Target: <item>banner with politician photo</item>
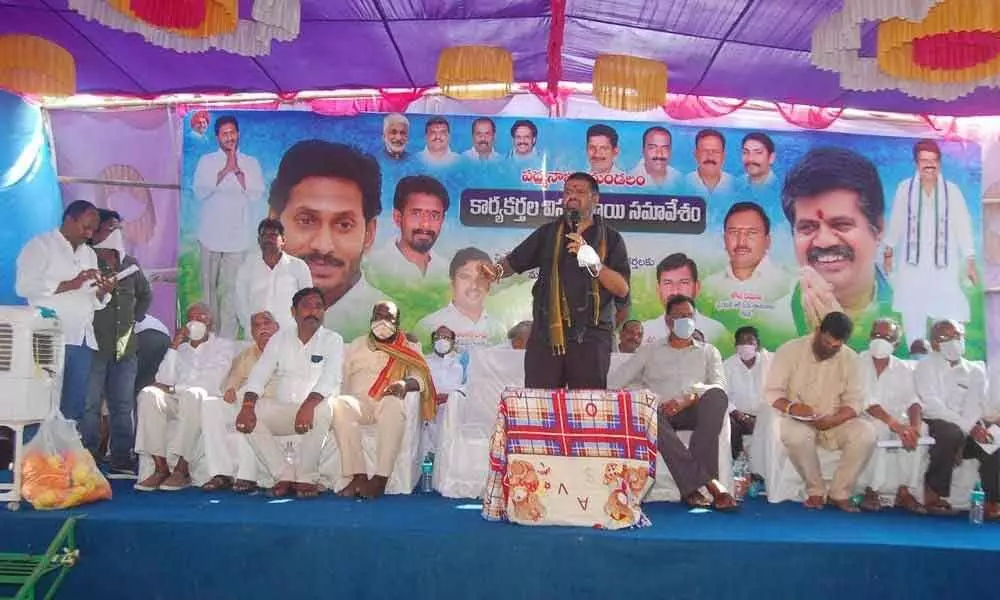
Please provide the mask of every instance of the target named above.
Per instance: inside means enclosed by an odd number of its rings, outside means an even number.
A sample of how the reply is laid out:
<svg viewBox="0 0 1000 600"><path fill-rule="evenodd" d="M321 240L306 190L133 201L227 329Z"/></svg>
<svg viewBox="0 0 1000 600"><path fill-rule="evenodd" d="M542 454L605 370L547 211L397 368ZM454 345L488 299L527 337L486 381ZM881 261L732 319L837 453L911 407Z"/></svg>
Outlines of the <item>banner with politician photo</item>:
<svg viewBox="0 0 1000 600"><path fill-rule="evenodd" d="M404 327L429 348L431 331L443 324L455 331L461 347L505 344L508 328L531 317L531 272L495 284L482 276L480 265L503 257L541 224L562 215L561 193L565 179L576 170L592 173L600 186L599 214L626 239L632 269L631 296L621 310L642 323L646 343L667 335L662 306L669 295L685 294L697 299L696 326L726 356L734 351L733 333L744 324L757 327L763 345L773 350L784 341L811 331L826 312L843 309L856 323L850 346L865 349L872 322L883 315L899 321L904 335L896 354L906 356L909 341L927 337L928 324L947 317L965 323L968 359L985 358L981 249L980 148L972 143L806 131L773 131L630 122L532 118L380 114L333 118L299 111L200 111L186 117L183 162L179 303L202 300L212 305L221 334L235 336L248 329L247 296L276 293L247 281L246 257L259 258L257 223L269 215L284 226L284 252L302 259L327 302L326 324L349 340L366 332L372 303L387 298L399 304Z"/></svg>

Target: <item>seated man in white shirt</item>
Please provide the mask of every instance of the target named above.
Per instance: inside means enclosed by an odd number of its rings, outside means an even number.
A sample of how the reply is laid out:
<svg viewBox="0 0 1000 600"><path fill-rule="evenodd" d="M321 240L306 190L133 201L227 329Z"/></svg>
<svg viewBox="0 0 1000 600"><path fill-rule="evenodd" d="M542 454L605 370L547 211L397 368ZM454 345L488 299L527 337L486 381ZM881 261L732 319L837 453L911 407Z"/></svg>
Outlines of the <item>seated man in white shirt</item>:
<svg viewBox="0 0 1000 600"><path fill-rule="evenodd" d="M289 310L292 297L298 290L313 286L311 273L308 266L302 259L284 252L285 230L280 220L271 218L260 221L257 230L257 240L261 252L250 252L239 268L236 278L235 300L237 305L237 316L245 333L249 333L251 328L251 316L263 311L267 311L275 317L279 325L286 328L294 328L295 323Z"/></svg>
<svg viewBox="0 0 1000 600"><path fill-rule="evenodd" d="M865 412L875 427L877 440L899 440L903 448L877 448L860 478L866 490L861 506L866 510L874 512L881 509L880 493L896 493L895 506L917 514L925 514L926 510L913 494L911 488L919 485L923 474L923 459L927 451L917 445L923 426L922 408L915 389L912 368L905 362L892 355L900 342L901 331L898 324L889 318L879 318L871 327L869 349L860 353L859 358L865 397Z"/></svg>
<svg viewBox="0 0 1000 600"><path fill-rule="evenodd" d="M727 390L730 401L730 414L732 457L735 461L744 450L743 435L754 435L759 411L765 408L763 394L764 383L770 360L770 353L765 349L760 348L758 329L752 326L743 326L736 330L735 337L736 353L725 361L724 369L728 386ZM761 477L756 472L754 478Z"/></svg>
<svg viewBox="0 0 1000 600"><path fill-rule="evenodd" d="M202 486L202 490L211 492L230 488L239 493L249 492L256 488L256 461L251 448L249 453L245 452L235 458L229 450L228 438L235 425L235 420L240 408L238 401L253 368L259 360L269 341L280 328L270 311L261 311L251 317L251 334L253 342L235 358L222 386L223 397L211 397L202 402L202 434L207 466L212 478ZM277 381L273 379L265 386L264 396L274 397Z"/></svg>
<svg viewBox="0 0 1000 600"><path fill-rule="evenodd" d="M342 474L352 479L338 494L348 497L378 498L383 495L401 447L406 425L403 401L408 392L421 392L421 414L424 421L432 421L436 414L436 392L429 368L417 344L408 341L400 326L400 311L393 302L379 302L373 307L369 334L355 339L347 348L344 361L345 395L334 399L333 427L341 455ZM361 443L361 425L376 424L376 464L373 476L369 480Z"/></svg>
<svg viewBox="0 0 1000 600"><path fill-rule="evenodd" d="M236 431L246 434L245 440L262 463L269 477L267 484L273 483L268 495L280 498L294 491L300 499L319 495L319 463L321 451L328 437L332 416L331 398L340 393L344 345L340 335L322 326L325 310L325 302L321 290L313 287L300 290L292 297L292 312L297 327L280 329L267 344L263 353L251 371L245 389L242 406L236 418ZM275 436L297 435L301 437L294 462L288 463ZM278 380L275 396L269 397L265 394L272 379Z"/></svg>
<svg viewBox="0 0 1000 600"><path fill-rule="evenodd" d="M608 389L646 388L658 395L658 449L670 471L685 503L692 507L714 507L718 510L734 510L739 506L718 479L719 451L719 438L727 413L728 399L724 390L726 385L721 356L714 346L693 340L695 311L693 299L678 294L667 301L666 308L668 338L645 344L627 361L610 374L608 382ZM689 449L679 438L675 430L693 430ZM700 492L703 487L712 495L711 501Z"/></svg>
<svg viewBox="0 0 1000 600"><path fill-rule="evenodd" d="M440 408L436 416L435 421L425 424L422 445L425 450L434 453L436 449L439 428L443 413L450 394L466 384L466 370L468 355L459 351L456 346L456 333L442 324L431 335L433 353L425 357L437 394L437 403Z"/></svg>
<svg viewBox="0 0 1000 600"><path fill-rule="evenodd" d="M101 276L95 251L87 243L99 225L98 211L91 203L81 200L70 203L65 209L61 227L39 235L29 241L17 257L15 292L34 307L44 307L55 311L63 331L65 348L60 411L66 418L80 422L84 416L92 359L97 346L93 325L94 312L106 306L115 282Z"/></svg>
<svg viewBox="0 0 1000 600"><path fill-rule="evenodd" d="M961 325L951 320L937 321L932 327L930 343L933 351L928 358L917 364L915 371L916 391L924 407L924 418L935 444L929 451L930 460L925 479L925 506L929 514L950 514L954 512L948 500L951 488L953 469L962 458L976 458L979 462L981 483L986 496L985 519L1000 520L1000 452L989 454L979 445L996 443L988 431L986 418L988 406L987 378L982 366L964 359L964 331Z"/></svg>
<svg viewBox="0 0 1000 600"><path fill-rule="evenodd" d="M188 308L187 315L188 323L177 331L157 372L156 383L141 390L137 399L137 433L135 450L138 455L151 457L155 468L154 473L134 486L137 491L174 491L186 488L191 484L189 462L194 459L201 430L201 403L209 397L221 395L222 382L229 369L236 351L235 343L211 334L213 318L207 305L198 303ZM168 423L173 420L178 422L173 436L168 436ZM177 461L171 473L167 452L177 456Z"/></svg>

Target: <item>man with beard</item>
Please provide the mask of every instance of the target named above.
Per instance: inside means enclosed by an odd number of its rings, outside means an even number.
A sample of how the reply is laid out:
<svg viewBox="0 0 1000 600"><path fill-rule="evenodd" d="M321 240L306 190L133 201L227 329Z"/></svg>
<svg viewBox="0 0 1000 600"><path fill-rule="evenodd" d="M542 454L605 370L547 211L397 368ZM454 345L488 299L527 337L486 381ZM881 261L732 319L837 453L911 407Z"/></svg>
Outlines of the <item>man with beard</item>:
<svg viewBox="0 0 1000 600"><path fill-rule="evenodd" d="M594 174L612 174L621 172L615 163L620 151L619 144L619 136L616 130L606 124L597 124L588 128L586 135L586 148L589 165L589 173Z"/></svg>
<svg viewBox="0 0 1000 600"><path fill-rule="evenodd" d="M725 160L725 140L721 132L714 129L704 129L697 132L695 140L695 150L694 155L697 166L696 170L687 176L686 181L688 189L693 193L698 195L709 196L728 193L732 191L734 186L734 177L722 170Z"/></svg>
<svg viewBox="0 0 1000 600"><path fill-rule="evenodd" d="M776 158L774 141L767 134L760 132L752 132L743 137L742 144L742 160L745 173L740 182L740 189L747 197L763 201L770 200L779 194L779 180L772 168Z"/></svg>
<svg viewBox="0 0 1000 600"><path fill-rule="evenodd" d="M641 322L635 319L631 319L624 322L621 327L618 338L619 339L617 351L620 353L626 353L630 354L635 353L642 343L643 339L643 326Z"/></svg>
<svg viewBox="0 0 1000 600"><path fill-rule="evenodd" d="M562 203L565 214L557 220L542 225L497 264L482 264L482 273L496 282L507 276L538 268L538 276L532 289L534 323L525 353L525 386L533 388L605 389L612 350L616 298L623 299L629 295L630 266L625 242L619 233L594 214L599 198L598 184L591 174L577 172L570 175L565 182Z"/></svg>
<svg viewBox="0 0 1000 600"><path fill-rule="evenodd" d="M437 242L450 205L449 195L445 187L436 179L427 175L413 175L400 178L395 190L392 216L394 224L399 228L400 236L393 244L384 246L367 257L374 275L396 281L409 282L415 280L444 279L447 269L445 262L431 250Z"/></svg>
<svg viewBox="0 0 1000 600"><path fill-rule="evenodd" d="M442 117L432 117L425 123L425 138L426 146L424 150L419 153L419 157L424 164L429 167L447 167L453 165L458 159L460 155L450 149L450 123Z"/></svg>
<svg viewBox="0 0 1000 600"><path fill-rule="evenodd" d="M201 291L205 302L218 317L215 330L223 337L235 340L238 329L235 296L236 276L251 244L251 234L265 186L261 169L257 160L239 151L240 134L238 121L230 114L216 119L215 130L219 150L201 157L195 170L193 182L194 197L202 204L199 221L198 238L201 254Z"/></svg>
<svg viewBox="0 0 1000 600"><path fill-rule="evenodd" d="M868 345L868 334L874 321L881 316L900 320L893 310L893 291L875 263L879 242L883 229L884 198L882 184L875 166L867 159L850 150L839 148L817 148L808 152L789 172L782 191L782 208L792 228L794 250L800 266L800 280L787 300L779 300L779 307L784 306L783 326L802 335L811 330L830 312L839 311L848 314L855 326L847 344L853 349L864 350ZM897 351L904 351L907 346L904 340Z"/></svg>
<svg viewBox="0 0 1000 600"><path fill-rule="evenodd" d="M463 153L464 156L474 161L491 161L499 159L500 155L496 152L494 147L496 134L496 127L495 123L492 119L485 117L481 117L474 120L472 124L472 132L473 146Z"/></svg>
<svg viewBox="0 0 1000 600"><path fill-rule="evenodd" d="M535 149L537 141L538 133L537 127L531 120L516 120L510 129L512 145L512 149L508 157L515 161L530 161L538 159L538 155Z"/></svg>
<svg viewBox="0 0 1000 600"><path fill-rule="evenodd" d="M970 320L969 302L962 288L964 278L974 287L978 282L972 224L966 200L958 186L944 178L941 172L941 149L934 140L921 140L912 148L918 174L902 181L897 188L884 244L883 261L885 272L891 275L894 291L894 307L902 316L902 324L908 340L926 336L928 320L949 319L964 323ZM933 282L934 294L926 294L928 282Z"/></svg>
<svg viewBox="0 0 1000 600"><path fill-rule="evenodd" d="M333 427L342 460L342 476L351 479L338 494L349 497L377 498L383 495L401 447L407 423L403 404L405 396L411 392L419 392L421 397L421 416L424 421L433 421L437 408L436 392L429 368L417 345L409 342L400 327L400 314L397 306L391 302L379 302L372 308L369 333L354 340L346 349L344 364L344 395L334 399ZM362 449L360 426L371 424L376 426L376 464L373 476L369 479Z"/></svg>
<svg viewBox="0 0 1000 600"><path fill-rule="evenodd" d="M264 467L264 485L271 485L270 496L283 497L294 491L300 499L319 495L319 463L321 451L328 437L332 418L332 398L339 395L342 381L344 344L340 335L322 326L325 303L321 291L315 287L297 291L292 300L292 310L296 324L295 328L280 329L267 343L263 353L251 371L246 385L242 406L236 418L236 430L246 435L247 441ZM288 462L275 436L301 435L294 461ZM277 380L275 396L265 394L273 378Z"/></svg>
<svg viewBox="0 0 1000 600"><path fill-rule="evenodd" d="M383 154L384 158L395 161L403 161L409 159L409 154L406 149L408 141L409 131L410 126L409 121L405 116L399 113L391 113L384 118L383 123L383 140L384 150Z"/></svg>
<svg viewBox="0 0 1000 600"><path fill-rule="evenodd" d="M452 297L451 304L423 318L417 325L416 329L421 339L426 339L428 332L433 332L443 325L455 333L458 350L467 351L476 346L485 346L501 340L505 332L502 324L485 312L484 304L491 287L491 280L485 277L482 269L483 265L491 265L492 261L488 254L476 247L468 247L459 250L454 256L449 267Z"/></svg>
<svg viewBox="0 0 1000 600"><path fill-rule="evenodd" d="M302 259L286 254L283 250L285 243L284 227L278 219L263 219L258 226L258 243L262 253L249 255L241 266L237 275L236 298L239 318L245 332L249 332L251 328L251 316L259 312L266 311L275 316L279 325L286 327L294 327L294 321L288 308L296 291L313 285L309 268Z"/></svg>
<svg viewBox="0 0 1000 600"><path fill-rule="evenodd" d="M850 318L842 312L829 312L814 333L785 343L775 353L766 379L765 400L786 417L780 421L780 437L794 467L806 486L805 508L822 509L826 501L846 512L859 512L850 500L856 481L872 455L876 439L874 428L865 420L858 418L863 409L864 395L858 355L845 345L853 328ZM817 447L842 451L828 494L817 452Z"/></svg>
<svg viewBox="0 0 1000 600"><path fill-rule="evenodd" d="M630 174L645 177L646 181L645 185L647 189L654 189L659 191L678 188L683 182L683 176L678 170L670 165L670 161L672 149L672 135L665 127L655 126L646 130L643 135L642 152L642 158Z"/></svg>
<svg viewBox="0 0 1000 600"><path fill-rule="evenodd" d="M376 236L377 218L381 211L381 172L374 158L353 147L321 140L306 140L293 145L283 156L270 190L269 202L272 214L280 220L286 232L285 251L305 261L309 268L314 285L321 290L327 307L324 325L344 336L353 336L364 330L366 308L386 295L369 285L361 269L362 258L371 248Z"/></svg>

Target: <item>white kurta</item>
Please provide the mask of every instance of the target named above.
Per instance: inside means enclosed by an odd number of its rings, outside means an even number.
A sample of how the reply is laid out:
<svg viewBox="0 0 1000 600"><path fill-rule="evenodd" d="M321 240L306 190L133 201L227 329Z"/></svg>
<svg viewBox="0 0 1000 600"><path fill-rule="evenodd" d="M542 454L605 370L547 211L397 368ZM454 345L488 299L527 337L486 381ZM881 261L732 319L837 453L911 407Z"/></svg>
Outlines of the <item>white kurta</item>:
<svg viewBox="0 0 1000 600"><path fill-rule="evenodd" d="M195 198L202 203L198 231L198 239L202 246L213 252L242 252L251 246L257 223L255 221L264 214L262 202L265 186L261 169L257 160L241 152L237 152L237 162L244 175L245 189L239 182L235 174L229 173L217 183L218 172L226 165L226 153L219 149L200 158L195 171L193 184Z"/></svg>
<svg viewBox="0 0 1000 600"><path fill-rule="evenodd" d="M921 404L915 388L913 371L907 362L890 355L888 365L881 375L877 375L871 355L867 350L858 355L864 391L866 418L874 426L879 441L899 439L886 424L867 413L868 408L877 405L902 424L909 424L908 411L914 403ZM858 489L869 487L882 495L894 495L900 486L905 486L915 493L920 493L922 486L922 480L928 462L928 446L919 446L914 452L899 448L880 448L876 446L873 455L858 481ZM925 428L921 425L920 434L925 435Z"/></svg>
<svg viewBox="0 0 1000 600"><path fill-rule="evenodd" d="M728 311L737 312L742 319L752 319L757 312L774 312L779 300L789 293L789 288L794 285L794 281L790 275L775 264L765 255L749 278L740 281L733 273L731 264L727 263L725 270L711 275L705 279L702 292L714 300L714 311L719 312Z"/></svg>
<svg viewBox="0 0 1000 600"><path fill-rule="evenodd" d="M696 169L685 178L685 182L688 189L692 193L706 196L714 194L727 194L733 192L735 188L735 180L733 176L723 171L719 181L715 188L710 190Z"/></svg>
<svg viewBox="0 0 1000 600"><path fill-rule="evenodd" d="M935 209L935 193L925 194L920 188L920 182L914 178L901 181L896 191L888 227L883 241L886 247L894 248L893 270L889 277L894 290L894 309L901 313L908 340L927 337L927 319L950 319L965 322L970 320L969 303L962 289L961 283L966 273L967 259L975 256L975 250L971 219L966 201L959 187L945 180L938 202L948 201L946 266L937 266L935 253L937 216ZM907 262L907 211L911 186L922 194L919 243L919 259L916 265ZM934 294L926 293L929 282L933 282Z"/></svg>
<svg viewBox="0 0 1000 600"><path fill-rule="evenodd" d="M967 434L979 420L990 413L985 370L978 364L962 359L956 366L952 366L939 352L933 352L925 359L916 365L915 372L915 387L924 409L925 419L940 419L957 425Z"/></svg>
<svg viewBox="0 0 1000 600"><path fill-rule="evenodd" d="M250 333L252 315L262 311L270 311L279 324L281 328L295 328L295 321L291 314L292 298L297 291L312 286L312 280L308 265L301 259L283 252L273 269L264 262L260 253L250 253L244 261L237 274L235 297L238 317L245 332Z"/></svg>
<svg viewBox="0 0 1000 600"><path fill-rule="evenodd" d="M77 289L56 294L56 290L61 282L73 279L83 270L98 269L96 254L88 244L80 244L75 250L58 228L37 236L29 241L17 256L15 292L32 306L49 308L56 312L67 345L84 345L94 350L98 349L93 327L94 312L106 306L110 296L98 300L97 288L88 282Z"/></svg>
<svg viewBox="0 0 1000 600"><path fill-rule="evenodd" d="M738 355L731 356L723 364L727 382L727 392L730 402L729 412L735 409L757 417L749 448L749 454L752 473L763 474L769 473L774 452L772 437L774 410L765 403L763 391L772 356L767 350L761 349L752 368L747 368Z"/></svg>
<svg viewBox="0 0 1000 600"><path fill-rule="evenodd" d="M446 326L456 334L456 346L463 351L468 351L475 347L485 347L502 340L506 335L506 329L503 324L493 318L484 310L478 320L473 320L458 310L452 302L437 311L426 316L418 322L416 329L422 342L426 343L431 333L441 326Z"/></svg>

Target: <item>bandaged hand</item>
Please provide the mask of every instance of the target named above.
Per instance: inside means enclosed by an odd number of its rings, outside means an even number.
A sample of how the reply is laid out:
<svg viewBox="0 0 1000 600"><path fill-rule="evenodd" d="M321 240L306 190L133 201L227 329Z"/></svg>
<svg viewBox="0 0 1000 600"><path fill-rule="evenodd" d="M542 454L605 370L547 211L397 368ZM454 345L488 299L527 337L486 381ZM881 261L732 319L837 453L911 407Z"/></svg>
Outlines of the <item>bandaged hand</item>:
<svg viewBox="0 0 1000 600"><path fill-rule="evenodd" d="M825 316L831 312L837 311L842 312L843 308L835 297L832 284L828 283L813 267L805 266L800 269L800 286L803 311L810 329L817 327Z"/></svg>

